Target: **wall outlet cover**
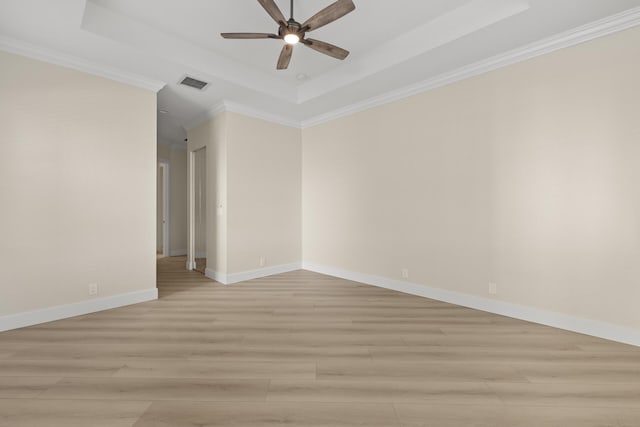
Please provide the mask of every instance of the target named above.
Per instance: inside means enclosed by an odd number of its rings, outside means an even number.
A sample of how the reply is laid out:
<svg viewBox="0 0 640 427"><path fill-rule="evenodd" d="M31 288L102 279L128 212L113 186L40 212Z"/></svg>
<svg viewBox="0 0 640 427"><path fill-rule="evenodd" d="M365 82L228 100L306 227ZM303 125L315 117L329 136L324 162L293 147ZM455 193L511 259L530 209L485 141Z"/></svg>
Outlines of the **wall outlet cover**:
<svg viewBox="0 0 640 427"><path fill-rule="evenodd" d="M89 284L88 291L90 296L93 296L98 294L98 284L96 283L91 283L93 284Z"/></svg>
<svg viewBox="0 0 640 427"><path fill-rule="evenodd" d="M489 294L494 295L498 294L497 293L497 284L495 283L489 283Z"/></svg>

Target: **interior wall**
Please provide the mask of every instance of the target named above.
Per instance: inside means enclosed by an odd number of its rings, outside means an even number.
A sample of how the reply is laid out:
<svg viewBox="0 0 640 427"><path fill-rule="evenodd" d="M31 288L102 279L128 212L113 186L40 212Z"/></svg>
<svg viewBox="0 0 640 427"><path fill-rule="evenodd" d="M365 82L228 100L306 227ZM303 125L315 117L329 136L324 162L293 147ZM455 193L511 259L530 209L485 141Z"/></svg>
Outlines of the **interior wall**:
<svg viewBox="0 0 640 427"><path fill-rule="evenodd" d="M640 80L640 29L632 29L315 127L303 130L303 258L305 262L416 283L633 328L640 329L640 285L640 119ZM488 283L496 283L498 295L488 295ZM409 279L402 279L402 269L408 269Z"/></svg>
<svg viewBox="0 0 640 427"><path fill-rule="evenodd" d="M301 130L233 113L227 113L228 127L228 273L244 272L266 267L301 263Z"/></svg>
<svg viewBox="0 0 640 427"><path fill-rule="evenodd" d="M156 94L88 74L11 54L0 52L0 126L4 135L0 148L0 301L0 316L151 289L155 290L156 142ZM92 283L98 283L99 295L89 296L87 286Z"/></svg>

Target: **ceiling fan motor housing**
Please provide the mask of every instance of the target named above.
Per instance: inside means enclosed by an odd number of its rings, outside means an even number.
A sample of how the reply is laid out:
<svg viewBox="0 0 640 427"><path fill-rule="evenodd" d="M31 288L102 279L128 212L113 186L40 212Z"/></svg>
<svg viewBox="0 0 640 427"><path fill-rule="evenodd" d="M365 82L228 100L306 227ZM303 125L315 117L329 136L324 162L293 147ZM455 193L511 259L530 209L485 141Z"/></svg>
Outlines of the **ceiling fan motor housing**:
<svg viewBox="0 0 640 427"><path fill-rule="evenodd" d="M303 39L305 33L302 31L302 25L298 22L293 19L288 19L286 27L282 26L279 27L278 35L282 37L288 34L294 34L298 35L301 40Z"/></svg>

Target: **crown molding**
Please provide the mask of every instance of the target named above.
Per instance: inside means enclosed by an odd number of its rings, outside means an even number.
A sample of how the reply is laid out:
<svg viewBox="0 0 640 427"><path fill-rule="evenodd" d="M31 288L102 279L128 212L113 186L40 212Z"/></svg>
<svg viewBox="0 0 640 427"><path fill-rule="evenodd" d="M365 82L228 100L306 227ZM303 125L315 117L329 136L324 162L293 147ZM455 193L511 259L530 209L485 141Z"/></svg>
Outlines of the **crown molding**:
<svg viewBox="0 0 640 427"><path fill-rule="evenodd" d="M285 126L300 129L301 125L300 121L292 119L288 117L267 112L245 105L230 101L224 100L225 111L241 114L250 117Z"/></svg>
<svg viewBox="0 0 640 427"><path fill-rule="evenodd" d="M298 129L301 129L301 123L293 119L264 111L242 104L233 101L223 100L216 104L208 111L194 120L187 123L184 128L188 131L225 112L231 112L277 124Z"/></svg>
<svg viewBox="0 0 640 427"><path fill-rule="evenodd" d="M438 88L537 57L580 44L640 25L640 6L623 12L539 41L511 51L458 69L381 95L304 120L300 124L303 129L316 126L343 117L347 116Z"/></svg>
<svg viewBox="0 0 640 427"><path fill-rule="evenodd" d="M83 72L101 77L154 92L160 91L166 84L163 82L146 78L141 76L116 70L69 55L50 49L37 46L0 35L0 50L53 64Z"/></svg>

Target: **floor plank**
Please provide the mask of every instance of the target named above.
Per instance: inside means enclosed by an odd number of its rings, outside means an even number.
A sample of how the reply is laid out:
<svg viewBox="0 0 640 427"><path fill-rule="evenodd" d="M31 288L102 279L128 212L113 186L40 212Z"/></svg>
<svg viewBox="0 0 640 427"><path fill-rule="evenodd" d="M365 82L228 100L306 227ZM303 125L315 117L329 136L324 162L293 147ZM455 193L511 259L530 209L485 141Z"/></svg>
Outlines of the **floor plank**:
<svg viewBox="0 0 640 427"><path fill-rule="evenodd" d="M227 361L217 361L213 363L209 361L181 360L145 360L141 361L129 361L115 373L115 377L146 378L200 378L223 379L267 379L276 378L299 379L316 379L316 364L307 362L277 362L273 361L251 362Z"/></svg>
<svg viewBox="0 0 640 427"><path fill-rule="evenodd" d="M511 405L534 406L555 406L596 407L623 407L640 409L640 383L630 384L593 384L584 382L567 384L545 383L488 383L489 388L497 394L504 403Z"/></svg>
<svg viewBox="0 0 640 427"><path fill-rule="evenodd" d="M348 427L400 427L393 406L389 404L360 404L314 403L302 405L295 403L270 403L266 404L244 403L232 403L228 404L192 402L164 402L160 404L154 403L135 425L135 427L199 427L203 426L240 427L306 426L311 427L329 427L333 426Z"/></svg>
<svg viewBox="0 0 640 427"><path fill-rule="evenodd" d="M38 396L47 399L92 399L101 400L105 399L126 400L182 400L205 401L264 401L267 393L269 380L238 380L216 379L170 378L74 378L68 377L49 387Z"/></svg>
<svg viewBox="0 0 640 427"><path fill-rule="evenodd" d="M369 349L373 360L399 363L427 361L444 361L466 363L484 363L507 364L513 366L532 365L541 363L570 365L607 363L618 364L631 368L635 366L640 366L640 351L632 352L621 352L587 351L576 349L557 351L551 351L544 349L513 347L497 347L428 345L416 346L405 345L396 347L392 346Z"/></svg>
<svg viewBox="0 0 640 427"><path fill-rule="evenodd" d="M336 381L329 380L301 381L271 380L267 401L310 402L385 402L389 403L400 402L432 402L476 404L497 404L501 402L498 396L483 383L446 382L426 381L348 381L344 380Z"/></svg>
<svg viewBox="0 0 640 427"><path fill-rule="evenodd" d="M400 380L464 382L471 381L512 382L527 382L526 378L511 367L503 365L437 362L410 362L399 364L392 362L368 361L322 361L318 363L317 374L318 379L349 380Z"/></svg>
<svg viewBox="0 0 640 427"><path fill-rule="evenodd" d="M44 377L48 376L59 377L69 376L80 377L105 377L112 376L126 364L122 361L84 360L67 360L69 359L39 360L10 359L12 360L0 360L0 377Z"/></svg>
<svg viewBox="0 0 640 427"><path fill-rule="evenodd" d="M59 427L131 427L150 406L152 402L98 401L23 399L0 399L0 426L13 427L31 427L36 426Z"/></svg>
<svg viewBox="0 0 640 427"><path fill-rule="evenodd" d="M462 426L487 427L631 427L625 422L634 419L637 426L637 420L640 415L639 411L616 408L605 408L524 406L512 407L501 405L475 406L416 404L396 404L395 408L403 427L455 427Z"/></svg>
<svg viewBox="0 0 640 427"><path fill-rule="evenodd" d="M0 377L0 398L32 398L37 396L49 389L62 379L58 377Z"/></svg>
<svg viewBox="0 0 640 427"><path fill-rule="evenodd" d="M626 363L601 363L603 362L578 365L565 363L532 363L515 369L531 382L538 383L557 383L602 384L622 383L631 384L640 384L640 364L634 365Z"/></svg>
<svg viewBox="0 0 640 427"><path fill-rule="evenodd" d="M213 361L220 360L259 361L275 361L300 362L326 360L355 360L366 361L371 360L368 346L329 345L321 346L276 346L267 344L263 346L248 345L232 346L203 346L197 349L191 354L190 358Z"/></svg>

